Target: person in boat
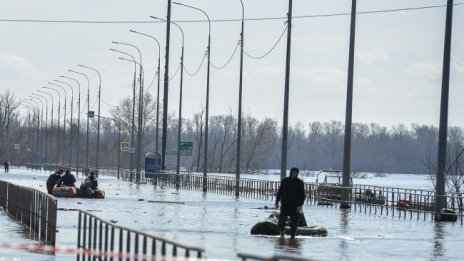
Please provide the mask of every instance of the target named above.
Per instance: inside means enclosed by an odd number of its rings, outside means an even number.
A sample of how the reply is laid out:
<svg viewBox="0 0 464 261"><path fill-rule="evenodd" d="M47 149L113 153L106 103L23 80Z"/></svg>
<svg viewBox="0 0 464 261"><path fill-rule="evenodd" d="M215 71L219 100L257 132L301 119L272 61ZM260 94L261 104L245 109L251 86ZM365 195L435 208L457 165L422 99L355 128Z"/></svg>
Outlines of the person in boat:
<svg viewBox="0 0 464 261"><path fill-rule="evenodd" d="M58 186L73 187L75 187L76 178L75 177L72 173L71 175L70 169L67 169L65 173L61 178L60 182Z"/></svg>
<svg viewBox="0 0 464 261"><path fill-rule="evenodd" d="M277 210L279 207L279 203L281 200L281 207L278 224L281 236L284 236L285 232L285 226L287 218L290 217L290 228L291 238L294 238L296 233L300 215L305 198L304 182L298 178L299 169L294 167L290 171L290 176L283 179L282 180L276 196L276 201L275 206Z"/></svg>
<svg viewBox="0 0 464 261"><path fill-rule="evenodd" d="M91 196L98 187L98 182L94 172L92 171L91 171L87 178L84 181L81 185L80 188L81 193L87 196Z"/></svg>
<svg viewBox="0 0 464 261"><path fill-rule="evenodd" d="M52 195L52 191L54 187L54 186L59 184L61 180L61 175L63 174L63 170L61 169L59 169L49 176L46 182L47 192L51 195Z"/></svg>

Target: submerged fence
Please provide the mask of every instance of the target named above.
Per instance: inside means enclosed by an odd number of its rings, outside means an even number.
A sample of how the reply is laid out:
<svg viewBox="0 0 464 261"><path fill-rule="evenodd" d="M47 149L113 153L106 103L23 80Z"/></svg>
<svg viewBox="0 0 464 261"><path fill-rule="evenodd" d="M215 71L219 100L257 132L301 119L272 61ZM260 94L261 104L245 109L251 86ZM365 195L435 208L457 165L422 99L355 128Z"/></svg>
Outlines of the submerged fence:
<svg viewBox="0 0 464 261"><path fill-rule="evenodd" d="M13 217L29 228L33 237L48 244L55 245L56 237L57 207L57 202L55 198L47 194L35 189L16 185L4 181L0 181L0 206L2 207Z"/></svg>
<svg viewBox="0 0 464 261"><path fill-rule="evenodd" d="M352 187L346 188L350 190L350 201L348 202L353 210L372 214L391 215L404 218L429 219L434 219L435 196L434 192L429 190L410 189L353 184ZM343 188L337 185L331 185L320 183L305 183L306 199L306 204L329 206L333 207L338 206L341 202L341 192ZM161 185L194 190L203 190L204 182L204 176L197 174L156 173L146 180L154 185ZM270 200L274 199L277 190L280 184L280 181L272 181L244 178L239 179L239 187L240 195ZM235 188L236 184L235 177L214 175L209 175L206 179L206 190L211 192L222 193L235 193ZM463 225L464 219L464 194L446 194L447 204L446 208L454 212L455 219Z"/></svg>
<svg viewBox="0 0 464 261"><path fill-rule="evenodd" d="M199 259L204 257L204 249L202 248L184 245L168 239L148 234L147 233L119 226L104 220L86 211L79 210L77 246L78 250L77 260L96 260L97 257L101 260L162 260L178 258L185 259Z"/></svg>

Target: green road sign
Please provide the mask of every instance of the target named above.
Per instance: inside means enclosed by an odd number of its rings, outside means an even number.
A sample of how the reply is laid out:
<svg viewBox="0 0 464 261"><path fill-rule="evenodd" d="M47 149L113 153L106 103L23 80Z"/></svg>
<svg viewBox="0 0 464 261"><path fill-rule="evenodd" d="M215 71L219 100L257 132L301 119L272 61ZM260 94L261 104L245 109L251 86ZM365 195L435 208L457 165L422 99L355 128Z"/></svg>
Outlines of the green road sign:
<svg viewBox="0 0 464 261"><path fill-rule="evenodd" d="M130 142L121 142L120 147L121 152L129 152L130 150Z"/></svg>
<svg viewBox="0 0 464 261"><path fill-rule="evenodd" d="M179 147L181 157L182 156L192 156L193 150L193 142L180 142Z"/></svg>

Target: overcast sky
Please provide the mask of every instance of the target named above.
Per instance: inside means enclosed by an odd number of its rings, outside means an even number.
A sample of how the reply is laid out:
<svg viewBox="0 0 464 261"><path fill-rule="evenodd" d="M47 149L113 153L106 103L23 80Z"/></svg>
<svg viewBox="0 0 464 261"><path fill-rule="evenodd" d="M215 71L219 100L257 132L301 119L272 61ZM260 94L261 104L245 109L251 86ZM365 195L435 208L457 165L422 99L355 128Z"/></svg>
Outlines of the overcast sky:
<svg viewBox="0 0 464 261"><path fill-rule="evenodd" d="M357 15L353 122L375 122L386 126L415 123L438 125L445 18L445 7L430 9ZM0 90L11 89L22 99L61 75L79 77L66 72L67 69L81 70L91 77L91 106L96 99L98 79L93 72L80 69L76 64L83 64L95 67L102 72L102 115L109 115L108 111L124 97L131 95L133 67L130 63L122 61L108 48L117 48L138 57L132 48L114 45L112 41L127 42L138 46L142 50L147 92L156 93L156 82L151 85L156 69L158 53L154 40L128 32L132 29L152 35L161 42L162 68L164 63L165 25L160 23L116 24L36 23L0 22ZM290 123L301 122L305 124L316 121L344 120L349 36L349 16L339 16L295 19L293 28L290 97ZM0 19L86 20L109 21L150 21L150 15L166 18L166 0L42 0L2 0L0 4ZM244 57L244 112L259 118L269 117L282 122L286 41L284 36L275 49L263 59L256 60ZM449 125L464 127L464 26L464 4L454 7ZM239 69L239 56L237 52L228 66L221 70L211 68L211 82L210 115L237 112ZM274 45L285 28L284 20L246 21L245 28L245 50L252 56L261 56ZM220 67L229 59L239 39L240 22L214 22L212 26L211 62ZM180 23L185 32L185 67L190 74L198 68L207 47L207 23L186 23ZM190 117L205 104L206 63L194 77L184 75L184 117ZM294 16L350 12L351 0L294 0ZM241 18L240 0L183 0L188 4L204 9L212 19ZM283 17L287 14L288 0L244 0L246 18ZM358 0L358 11L381 10L446 4L446 0ZM178 29L172 26L170 73L172 77L179 65L181 39ZM204 20L200 12L173 4L172 20ZM169 112L177 112L179 91L179 73L170 81L169 100ZM80 77L82 96L86 88L86 82Z"/></svg>

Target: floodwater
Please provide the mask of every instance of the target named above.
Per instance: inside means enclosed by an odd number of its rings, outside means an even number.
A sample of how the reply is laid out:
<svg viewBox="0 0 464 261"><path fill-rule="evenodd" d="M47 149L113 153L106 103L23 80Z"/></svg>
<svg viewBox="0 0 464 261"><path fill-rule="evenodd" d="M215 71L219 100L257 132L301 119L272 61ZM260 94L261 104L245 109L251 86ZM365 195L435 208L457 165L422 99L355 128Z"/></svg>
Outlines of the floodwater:
<svg viewBox="0 0 464 261"><path fill-rule="evenodd" d="M396 217L343 211L337 208L314 206L304 206L304 211L309 225L319 224L325 226L330 234L325 238L298 237L294 240L249 235L250 228L257 222L269 216L268 210L257 209L266 205L271 206L273 202L264 200L244 198L236 199L232 195L206 194L198 191L178 190L142 184L135 185L109 177L100 177L99 184L106 192L106 200L86 199L58 199L58 208L93 210L95 214L108 220L115 220L121 225L159 235L184 243L206 248L206 257L220 259L237 259L238 252L269 256L275 254L293 254L319 260L463 260L463 255L460 247L464 244L463 225L450 223L438 224L430 221L402 219ZM77 221L77 212L60 210L58 214L58 223L57 246L75 246L77 237L76 229ZM0 178L14 183L38 188L45 191L44 183L48 173L12 169L8 175L1 173ZM0 243L13 238L19 242L32 243L22 231L21 226L7 218L4 213L0 211ZM70 260L75 257L62 254L54 256L13 251L5 251L1 249L0 260ZM422 177L415 181L412 175L404 187L422 182ZM148 200L161 201L174 201L184 204L162 203L149 203ZM2 231L8 231L6 237Z"/></svg>

